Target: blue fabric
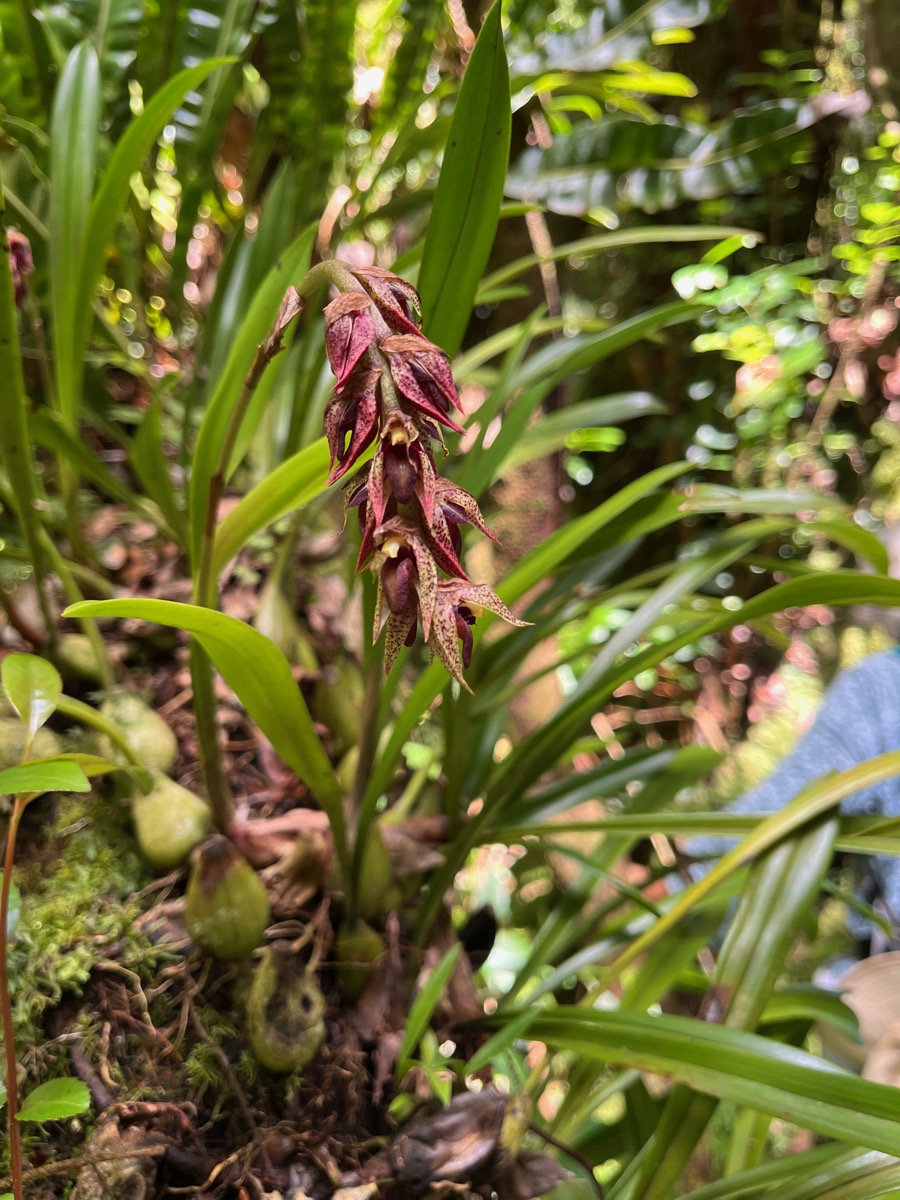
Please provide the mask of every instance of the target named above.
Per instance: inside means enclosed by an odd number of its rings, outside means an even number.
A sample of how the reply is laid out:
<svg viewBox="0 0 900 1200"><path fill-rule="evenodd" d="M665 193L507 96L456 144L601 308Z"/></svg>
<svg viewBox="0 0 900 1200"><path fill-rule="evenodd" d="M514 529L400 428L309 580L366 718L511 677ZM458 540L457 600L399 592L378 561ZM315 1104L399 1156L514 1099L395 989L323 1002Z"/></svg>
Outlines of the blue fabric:
<svg viewBox="0 0 900 1200"><path fill-rule="evenodd" d="M827 691L814 723L785 760L764 783L742 796L728 810L737 813L774 813L794 798L804 786L830 771L843 771L878 755L900 749L900 648L872 656L839 676ZM878 783L845 799L840 810L847 815L880 815L900 818L900 776ZM871 860L871 869L894 922L900 915L900 858L881 856ZM692 839L686 848L691 855L716 856L734 844L734 839L700 837Z"/></svg>

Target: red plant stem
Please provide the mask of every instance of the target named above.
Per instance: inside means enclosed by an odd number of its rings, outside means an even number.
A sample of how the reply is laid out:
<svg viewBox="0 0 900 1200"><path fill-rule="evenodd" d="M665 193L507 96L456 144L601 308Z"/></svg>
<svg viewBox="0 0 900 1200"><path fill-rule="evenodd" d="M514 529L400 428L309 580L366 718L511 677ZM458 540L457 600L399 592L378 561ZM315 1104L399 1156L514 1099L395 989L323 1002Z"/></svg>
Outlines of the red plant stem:
<svg viewBox="0 0 900 1200"><path fill-rule="evenodd" d="M17 1078L17 1067L8 972L8 927L9 905L17 830L25 807L32 796L23 794L16 797L8 828L4 858L2 884L0 888L0 1010L6 1066L7 1114L12 1186L15 1200L23 1200L23 1176L19 1124L15 1117L18 1111Z"/></svg>

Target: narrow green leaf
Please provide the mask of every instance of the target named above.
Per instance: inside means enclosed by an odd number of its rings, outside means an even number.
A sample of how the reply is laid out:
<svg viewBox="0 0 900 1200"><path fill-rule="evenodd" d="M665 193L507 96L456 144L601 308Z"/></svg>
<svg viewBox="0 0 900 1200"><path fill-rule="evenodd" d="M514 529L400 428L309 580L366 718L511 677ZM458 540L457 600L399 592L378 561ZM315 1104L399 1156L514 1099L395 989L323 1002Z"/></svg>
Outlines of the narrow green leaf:
<svg viewBox="0 0 900 1200"><path fill-rule="evenodd" d="M205 409L193 456L189 503L191 549L192 561L197 564L206 519L210 484L222 449L232 412L240 397L245 379L251 367L258 347L269 334L288 286L295 282L309 253L309 230L298 237L270 271L258 289L237 334L218 383Z"/></svg>
<svg viewBox="0 0 900 1200"><path fill-rule="evenodd" d="M719 1010L715 1019L728 1028L753 1029L816 896L832 858L837 822L833 816L817 821L767 852L748 879L718 957L710 993L716 997ZM670 1195L715 1110L715 1100L707 1095L698 1095L685 1088L676 1088L668 1095L659 1126L660 1141L668 1147L665 1156L647 1157L638 1166L634 1187L647 1200L662 1200Z"/></svg>
<svg viewBox="0 0 900 1200"><path fill-rule="evenodd" d="M855 1151L844 1155L843 1159L824 1164L813 1170L808 1170L778 1188L777 1200L885 1200L900 1193L900 1163L897 1159L875 1151ZM775 1192L765 1194L775 1200Z"/></svg>
<svg viewBox="0 0 900 1200"><path fill-rule="evenodd" d="M242 497L217 527L212 572L217 576L225 566L256 533L293 510L300 507L324 492L329 462L329 454L326 440L321 438L285 461Z"/></svg>
<svg viewBox="0 0 900 1200"><path fill-rule="evenodd" d="M500 0L496 0L482 26L460 87L429 223L418 284L422 300L425 334L452 355L458 350L467 326L479 282L490 253L498 223L509 156L511 119L509 75L503 41Z"/></svg>
<svg viewBox="0 0 900 1200"><path fill-rule="evenodd" d="M7 697L26 727L29 745L34 735L55 711L62 693L62 683L59 673L52 664L34 655L19 653L14 653L7 656L0 667L0 679Z"/></svg>
<svg viewBox="0 0 900 1200"><path fill-rule="evenodd" d="M683 1200L742 1200L746 1197L758 1198L764 1194L771 1200L796 1200L790 1190L818 1176L820 1169L838 1172L843 1165L861 1157L897 1165L895 1159L872 1152L863 1154L855 1149L849 1150L838 1143L829 1143L801 1153L788 1155L703 1186L688 1193ZM873 1194L866 1200L876 1200Z"/></svg>
<svg viewBox="0 0 900 1200"><path fill-rule="evenodd" d="M556 531L516 564L498 589L498 593L508 606L513 603L538 583L547 579L555 569L589 539L595 538L598 533L615 518L624 513L638 500L685 472L690 464L677 462L659 468L625 486L597 508Z"/></svg>
<svg viewBox="0 0 900 1200"><path fill-rule="evenodd" d="M398 1083L409 1068L411 1056L429 1025L434 1012L452 975L463 948L461 943L457 942L449 948L434 969L413 1003L409 1015L397 1059L395 1077Z"/></svg>
<svg viewBox="0 0 900 1200"><path fill-rule="evenodd" d="M873 533L847 520L817 520L810 523L803 528L824 535L837 544L842 546L872 565L877 573L885 575L890 574L890 563L888 551L883 542Z"/></svg>
<svg viewBox="0 0 900 1200"><path fill-rule="evenodd" d="M486 292L501 286L543 263L562 260L572 256L586 257L624 246L650 244L665 244L717 240L731 232L739 248L748 243L752 244L761 240L761 235L750 230L736 229L730 231L728 227L695 225L677 226L658 225L629 228L580 239L554 247L549 254L531 254L517 259L486 276L482 282L482 290Z"/></svg>
<svg viewBox="0 0 900 1200"><path fill-rule="evenodd" d="M776 991L770 996L760 1017L760 1025L782 1025L787 1022L825 1023L839 1030L852 1041L859 1041L858 1020L855 1013L844 1003L841 994L811 985L795 984Z"/></svg>
<svg viewBox="0 0 900 1200"><path fill-rule="evenodd" d="M844 505L833 497L811 491L791 491L784 489L741 489L713 484L693 484L681 497L681 508L684 513L732 513L736 515L795 513L799 511L840 510Z"/></svg>
<svg viewBox="0 0 900 1200"><path fill-rule="evenodd" d="M117 724L112 722L91 705L72 697L63 695L60 699L57 706L59 712L91 728L95 729L106 737L121 751L132 767L138 771L142 770L141 763L130 743Z"/></svg>
<svg viewBox="0 0 900 1200"><path fill-rule="evenodd" d="M493 481L501 464L523 435L533 411L561 380L603 361L637 341L669 326L695 318L701 310L697 305L675 302L643 312L606 330L555 341L530 356L512 380L512 387L522 391L504 415L500 430L489 448L478 446L475 453L470 451L457 474L457 481L478 498Z"/></svg>
<svg viewBox="0 0 900 1200"><path fill-rule="evenodd" d="M846 571L803 576L773 587L748 601L739 608L718 614L702 624L685 629L665 642L649 645L614 668L582 679L577 690L566 700L554 716L528 740L520 744L504 762L501 775L513 788L536 777L535 764L541 762L554 763L580 734L594 712L626 681L634 678L639 672L663 661L685 645L739 623L747 623L790 607L821 603L832 605L867 603L897 606L900 602L900 582L889 578ZM509 602L501 587L500 595Z"/></svg>
<svg viewBox="0 0 900 1200"><path fill-rule="evenodd" d="M118 227L129 191L131 177L141 167L169 116L187 95L196 89L213 72L231 63L233 59L222 57L203 62L182 71L169 80L146 102L142 113L134 118L116 145L86 218L79 256L71 259L67 267L71 273L74 262L80 263L75 290L74 338L73 351L79 363L89 337L93 314L92 305L96 288L104 267L108 246ZM52 177L55 190L58 185L55 173Z"/></svg>
<svg viewBox="0 0 900 1200"><path fill-rule="evenodd" d="M134 618L182 629L194 636L208 654L214 665L283 759L311 789L334 825L343 828L341 790L285 656L269 639L242 621L204 607L160 600L124 600L86 601L70 606L64 615L106 618Z"/></svg>
<svg viewBox="0 0 900 1200"><path fill-rule="evenodd" d="M49 210L51 294L54 320L52 328L60 405L64 423L72 429L81 401L79 381L83 367L81 351L76 342L76 329L82 326L86 316L78 309L83 300L78 280L93 187L99 128L101 86L99 65L95 49L90 42L82 42L73 49L65 64L56 91L51 119L50 160L50 206Z"/></svg>
<svg viewBox="0 0 900 1200"><path fill-rule="evenodd" d="M90 778L117 772L127 773L143 790L149 791L153 782L152 773L147 769L135 766L124 766L110 761L98 755L79 752L64 752L57 755L29 760L29 765L42 765L58 762L75 764Z"/></svg>
<svg viewBox="0 0 900 1200"><path fill-rule="evenodd" d="M528 427L515 443L500 464L500 470L506 472L534 460L556 452L568 444L572 435L580 431L611 425L649 415L666 413L666 407L659 398L647 392L628 392L573 404L542 417L539 422Z"/></svg>
<svg viewBox="0 0 900 1200"><path fill-rule="evenodd" d="M129 461L144 491L155 502L168 524L175 538L183 548L187 542L187 526L185 514L176 497L163 446L162 421L162 397L156 396L143 416L140 426L129 448Z"/></svg>
<svg viewBox="0 0 900 1200"><path fill-rule="evenodd" d="M684 1017L613 1013L570 1006L563 1012L539 1013L531 1027L530 1034L556 1048L582 1055L603 1063L624 1065L672 1078L698 1091L770 1114L821 1134L900 1156L900 1123L896 1119L896 1089L864 1081L807 1053L756 1035Z"/></svg>
<svg viewBox="0 0 900 1200"><path fill-rule="evenodd" d="M90 1093L86 1085L78 1079L60 1078L51 1080L37 1087L25 1097L20 1110L16 1115L16 1120L40 1122L77 1116L90 1108Z"/></svg>
<svg viewBox="0 0 900 1200"><path fill-rule="evenodd" d="M654 926L631 944L615 962L615 970L617 974L673 928L699 901L707 896L739 867L753 859L804 825L834 808L845 798L867 787L900 774L900 750L879 756L846 771L832 774L807 786L785 807L765 820L719 860L701 880L679 895L674 904Z"/></svg>
<svg viewBox="0 0 900 1200"><path fill-rule="evenodd" d="M74 792L90 792L90 782L78 763L55 759L32 763L27 763L0 770L0 795L39 793L51 791Z"/></svg>
<svg viewBox="0 0 900 1200"><path fill-rule="evenodd" d="M134 512L142 512L156 521L159 514L115 474L81 437L71 431L63 425L58 415L46 409L39 409L29 415L29 426L35 443L52 451L60 461L67 461L76 467L81 476L95 484L111 499L125 505Z"/></svg>
<svg viewBox="0 0 900 1200"><path fill-rule="evenodd" d="M467 1062L464 1071L465 1076L474 1074L491 1065L503 1052L507 1050L518 1040L525 1036L532 1021L540 1010L535 1006L517 1013L506 1020L501 1029L490 1038Z"/></svg>

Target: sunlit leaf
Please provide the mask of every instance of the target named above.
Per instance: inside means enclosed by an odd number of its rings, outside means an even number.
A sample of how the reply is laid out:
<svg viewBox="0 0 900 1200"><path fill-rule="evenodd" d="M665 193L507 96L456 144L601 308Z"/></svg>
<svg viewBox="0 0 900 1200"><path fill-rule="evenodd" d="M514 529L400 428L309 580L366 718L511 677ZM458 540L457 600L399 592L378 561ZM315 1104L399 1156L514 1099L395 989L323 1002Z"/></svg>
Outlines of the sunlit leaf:
<svg viewBox="0 0 900 1200"><path fill-rule="evenodd" d="M51 1080L37 1087L25 1096L20 1109L16 1114L16 1120L23 1121L43 1122L76 1116L90 1108L90 1093L86 1085L80 1080L69 1078L60 1078Z"/></svg>
<svg viewBox="0 0 900 1200"><path fill-rule="evenodd" d="M161 600L86 601L66 609L66 615L114 618L134 618L182 629L194 636L282 758L312 790L332 822L342 827L341 791L289 665L283 654L271 641L248 624L221 613L198 606Z"/></svg>
<svg viewBox="0 0 900 1200"><path fill-rule="evenodd" d="M495 0L478 36L459 91L430 218L418 283L426 334L452 356L461 345L479 282L490 252L499 218L509 154L511 119L508 72L502 33L500 0Z"/></svg>
<svg viewBox="0 0 900 1200"><path fill-rule="evenodd" d="M25 725L29 744L34 735L55 711L62 693L62 683L59 673L52 664L34 655L18 653L7 655L0 666L0 676L5 694Z"/></svg>

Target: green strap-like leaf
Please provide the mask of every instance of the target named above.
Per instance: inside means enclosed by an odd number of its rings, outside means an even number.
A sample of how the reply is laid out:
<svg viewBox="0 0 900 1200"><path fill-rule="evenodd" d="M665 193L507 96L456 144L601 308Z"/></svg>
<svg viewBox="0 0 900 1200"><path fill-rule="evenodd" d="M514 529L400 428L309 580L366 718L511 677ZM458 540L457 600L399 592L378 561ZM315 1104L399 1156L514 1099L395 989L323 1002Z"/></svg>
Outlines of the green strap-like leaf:
<svg viewBox="0 0 900 1200"><path fill-rule="evenodd" d="M429 223L418 284L423 308L425 334L453 356L462 341L484 267L488 259L498 223L509 156L511 121L509 78L502 33L500 0L496 0L479 34L460 89Z"/></svg>
<svg viewBox="0 0 900 1200"><path fill-rule="evenodd" d="M900 1122L896 1121L897 1097L895 1089L864 1081L809 1054L756 1035L689 1018L643 1014L610 1013L569 1006L563 1011L540 1014L529 1028L529 1036L602 1063L621 1064L673 1078L699 1091L777 1116L817 1133L900 1156Z"/></svg>
<svg viewBox="0 0 900 1200"><path fill-rule="evenodd" d="M240 620L206 608L166 600L127 600L87 601L70 606L64 615L80 617L134 618L186 630L202 645L215 666L279 754L315 794L336 832L343 829L340 786L312 723L309 713L285 656L268 638Z"/></svg>
<svg viewBox="0 0 900 1200"><path fill-rule="evenodd" d="M213 575L218 575L228 562L249 540L253 535L291 511L309 502L324 491L329 461L329 455L326 439L321 439L286 460L246 494L221 522L216 531L213 565Z"/></svg>
<svg viewBox="0 0 900 1200"><path fill-rule="evenodd" d="M82 257L94 178L100 114L100 70L95 48L88 42L82 42L73 49L64 66L56 92L51 120L50 159L51 188L49 217L51 294L54 320L52 329L60 406L65 423L71 428L80 405L81 351L76 346L76 328L82 328L87 317L79 310L84 298L81 290L79 265Z"/></svg>
<svg viewBox="0 0 900 1200"><path fill-rule="evenodd" d="M430 1024L432 1016L452 975L463 948L458 942L449 948L432 972L424 986L417 996L411 1008L396 1062L395 1075L398 1083L411 1064L410 1058Z"/></svg>

